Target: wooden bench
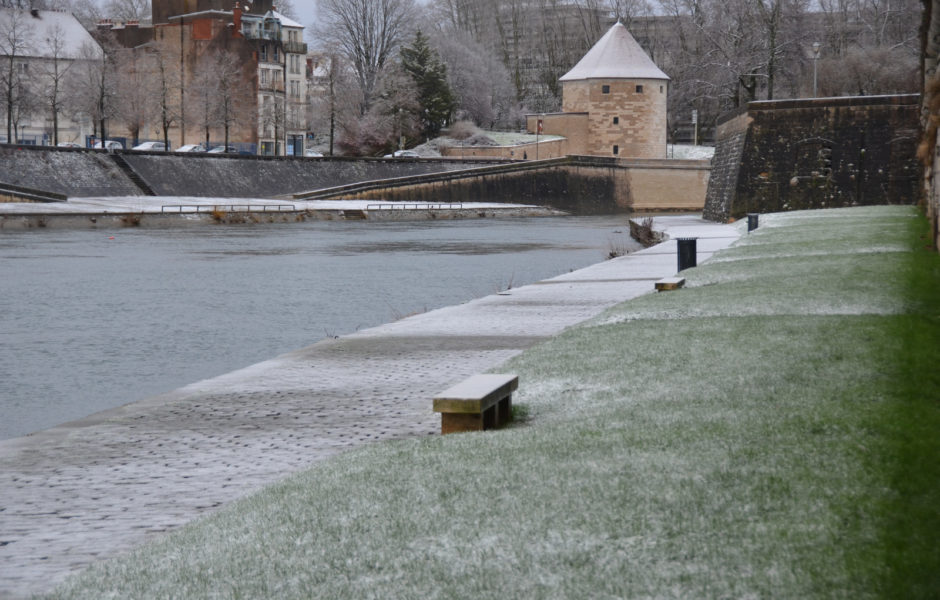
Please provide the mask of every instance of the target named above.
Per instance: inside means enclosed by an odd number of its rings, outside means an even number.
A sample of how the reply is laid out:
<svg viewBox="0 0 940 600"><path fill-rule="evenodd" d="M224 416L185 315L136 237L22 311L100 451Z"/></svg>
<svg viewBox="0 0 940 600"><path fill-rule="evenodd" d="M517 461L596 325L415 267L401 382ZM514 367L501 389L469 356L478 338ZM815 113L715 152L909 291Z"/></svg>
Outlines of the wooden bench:
<svg viewBox="0 0 940 600"><path fill-rule="evenodd" d="M459 432L487 430L500 427L512 419L511 402L511 394L518 386L518 376L514 374L477 374L447 389L433 398L433 411L441 413L441 433L446 434Z"/></svg>
<svg viewBox="0 0 940 600"><path fill-rule="evenodd" d="M685 282L685 278L679 277L668 277L655 282L654 286L657 291L665 291L674 290L683 287Z"/></svg>

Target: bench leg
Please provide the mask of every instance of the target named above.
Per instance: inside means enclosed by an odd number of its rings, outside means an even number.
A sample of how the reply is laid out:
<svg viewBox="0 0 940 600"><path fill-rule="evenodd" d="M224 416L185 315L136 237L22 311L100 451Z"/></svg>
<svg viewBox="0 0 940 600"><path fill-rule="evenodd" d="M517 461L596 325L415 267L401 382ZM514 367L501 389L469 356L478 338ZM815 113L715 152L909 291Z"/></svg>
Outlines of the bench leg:
<svg viewBox="0 0 940 600"><path fill-rule="evenodd" d="M484 428L484 416L480 414L441 413L441 435L445 434L472 431L482 431Z"/></svg>
<svg viewBox="0 0 940 600"><path fill-rule="evenodd" d="M499 416L497 406L493 405L484 411L483 416L483 430L493 429L499 426L499 422L498 420Z"/></svg>
<svg viewBox="0 0 940 600"><path fill-rule="evenodd" d="M498 411L497 427L501 427L512 420L512 412L511 393L497 403Z"/></svg>

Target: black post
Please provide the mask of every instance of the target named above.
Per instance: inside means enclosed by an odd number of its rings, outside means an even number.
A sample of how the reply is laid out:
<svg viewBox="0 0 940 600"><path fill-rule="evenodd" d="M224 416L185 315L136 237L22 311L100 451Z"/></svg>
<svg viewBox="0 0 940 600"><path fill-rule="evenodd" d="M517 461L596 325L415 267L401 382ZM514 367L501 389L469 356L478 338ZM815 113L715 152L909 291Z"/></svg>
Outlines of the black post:
<svg viewBox="0 0 940 600"><path fill-rule="evenodd" d="M677 238L678 262L678 271L697 266L697 251L696 244L697 238Z"/></svg>
<svg viewBox="0 0 940 600"><path fill-rule="evenodd" d="M759 213L747 213L748 223L748 233L758 228L759 222Z"/></svg>

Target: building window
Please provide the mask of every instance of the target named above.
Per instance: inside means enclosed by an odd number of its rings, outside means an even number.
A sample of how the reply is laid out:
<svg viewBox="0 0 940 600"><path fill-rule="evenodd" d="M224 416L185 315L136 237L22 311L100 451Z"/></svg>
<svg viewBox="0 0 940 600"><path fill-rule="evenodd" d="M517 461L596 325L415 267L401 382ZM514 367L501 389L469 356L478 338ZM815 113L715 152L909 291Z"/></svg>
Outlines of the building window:
<svg viewBox="0 0 940 600"><path fill-rule="evenodd" d="M661 85L659 90L661 94L664 90L664 86Z"/></svg>
<svg viewBox="0 0 940 600"><path fill-rule="evenodd" d="M619 117L615 116L614 118L613 116L613 124L615 125L619 124Z"/></svg>
<svg viewBox="0 0 940 600"><path fill-rule="evenodd" d="M636 85L636 93L638 94L642 94L643 92L643 85Z"/></svg>
<svg viewBox="0 0 940 600"><path fill-rule="evenodd" d="M267 45L263 43L260 47L260 60L262 61L266 61L267 59Z"/></svg>
<svg viewBox="0 0 940 600"><path fill-rule="evenodd" d="M610 86L608 85L603 85L602 88L602 94L609 94L610 92Z"/></svg>
<svg viewBox="0 0 940 600"><path fill-rule="evenodd" d="M260 72L260 84L265 86L268 82L268 74L269 70L267 69L261 69Z"/></svg>
<svg viewBox="0 0 940 600"><path fill-rule="evenodd" d="M613 153L614 155L618 155L619 153L619 145L614 145L613 148Z"/></svg>
<svg viewBox="0 0 940 600"><path fill-rule="evenodd" d="M273 48L273 61L275 62L279 62L279 58L278 47L276 44Z"/></svg>

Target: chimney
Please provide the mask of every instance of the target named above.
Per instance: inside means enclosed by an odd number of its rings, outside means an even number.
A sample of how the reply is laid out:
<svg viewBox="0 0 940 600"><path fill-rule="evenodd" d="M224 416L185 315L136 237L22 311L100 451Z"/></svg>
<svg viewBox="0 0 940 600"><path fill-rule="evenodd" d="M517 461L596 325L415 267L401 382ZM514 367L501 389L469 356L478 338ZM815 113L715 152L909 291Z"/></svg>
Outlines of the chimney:
<svg viewBox="0 0 940 600"><path fill-rule="evenodd" d="M233 9L233 37L238 38L242 37L241 28L241 24L242 10L239 3L236 2Z"/></svg>

